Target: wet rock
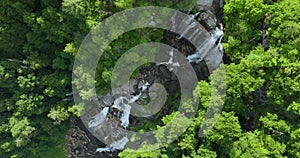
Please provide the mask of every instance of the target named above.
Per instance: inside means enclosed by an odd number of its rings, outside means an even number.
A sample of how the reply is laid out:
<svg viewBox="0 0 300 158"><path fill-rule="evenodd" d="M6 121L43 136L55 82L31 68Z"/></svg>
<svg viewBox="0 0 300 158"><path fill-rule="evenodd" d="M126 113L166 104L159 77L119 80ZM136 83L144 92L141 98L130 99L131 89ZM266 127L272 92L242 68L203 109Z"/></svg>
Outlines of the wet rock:
<svg viewBox="0 0 300 158"><path fill-rule="evenodd" d="M267 35L268 26L266 22L266 21L269 16L269 15L267 12L264 16L263 23L263 29L261 37L261 42L264 49L264 51L270 50L269 49L269 39Z"/></svg>
<svg viewBox="0 0 300 158"><path fill-rule="evenodd" d="M216 28L217 26L217 20L215 16L211 11L207 10L207 11L200 13L200 14L197 20L202 24L204 24L205 28L209 29L207 30L212 30Z"/></svg>
<svg viewBox="0 0 300 158"><path fill-rule="evenodd" d="M81 121L80 118L73 118L71 121L69 131L66 136L67 143L66 144L66 157L71 158L100 158L115 157L117 156L117 152L109 153L111 154L105 153L99 153L95 152L97 148L105 146L104 145L104 144L98 140L92 135L89 132Z"/></svg>
<svg viewBox="0 0 300 158"><path fill-rule="evenodd" d="M175 93L180 91L180 87L179 82L174 72L177 63L172 59L173 55L169 52L163 57L166 64L173 65L173 68L169 68L165 65L157 65L153 64L149 66L142 67L140 72L136 76L136 77L130 80L128 84L125 84L118 87L114 87L112 91L105 96L99 96L98 99L104 107L111 107L107 115L109 117L114 117L119 119L114 122L113 125L130 129L140 123L135 117L137 115L132 115L134 112L130 110L131 106L136 106L134 109L147 116L151 114L147 108L150 108L137 105L146 104L149 97L151 95L151 99L157 92L151 94L151 86L156 83L159 83L165 87L166 92L171 98L175 99ZM110 139L112 143L106 146L89 133L82 123L73 122L74 127L71 128L69 134L67 135L69 152L68 157L116 157L119 149L120 151L127 142L125 137L126 133L119 133L116 137L114 134L104 133ZM218 24L218 21L215 14L218 9L220 1L212 0L197 0L197 9L198 13L192 14L190 18L194 18L202 24L204 25L207 30L215 30ZM166 31L162 42L175 48L182 53L186 57L194 53L197 49L186 39L182 35L178 35L170 31ZM191 63L199 80L202 79L207 79L210 73L206 62L204 60L197 63ZM83 119L87 122L93 121L93 119L98 118L104 127L110 128L109 124L105 124L99 114L101 113L101 109L96 109L92 115ZM157 119L161 116L168 114L171 107L163 107L163 109L154 115L148 117L149 120ZM190 34L185 34L195 40L192 36L197 36L197 29L194 25L189 32L193 32ZM122 140L123 143L121 147L116 147L116 143ZM119 102L121 96L126 98L123 103ZM186 28L183 26L174 26L174 29ZM113 126L111 131L116 131ZM157 107L159 110L161 107ZM93 117L98 115L99 117Z"/></svg>
<svg viewBox="0 0 300 158"><path fill-rule="evenodd" d="M197 0L197 3L196 3L199 7L199 5L209 7L211 7L213 3L213 0Z"/></svg>
<svg viewBox="0 0 300 158"><path fill-rule="evenodd" d="M199 4L198 2L196 8L197 12L200 12L200 17L199 15L198 21L208 29L208 30L215 29L215 27L222 23L223 23L222 16L222 9L224 1L222 0L200 0Z"/></svg>

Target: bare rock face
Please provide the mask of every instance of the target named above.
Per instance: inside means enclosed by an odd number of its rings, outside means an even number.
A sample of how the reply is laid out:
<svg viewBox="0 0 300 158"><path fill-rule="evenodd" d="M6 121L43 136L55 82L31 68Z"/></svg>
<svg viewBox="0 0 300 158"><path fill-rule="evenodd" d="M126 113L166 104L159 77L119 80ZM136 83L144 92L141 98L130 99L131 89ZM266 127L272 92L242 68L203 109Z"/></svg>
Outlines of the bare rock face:
<svg viewBox="0 0 300 158"><path fill-rule="evenodd" d="M266 21L269 16L269 15L267 12L264 16L263 23L263 29L261 37L261 42L263 47L265 51L269 50L269 37L267 35L268 26L266 22Z"/></svg>
<svg viewBox="0 0 300 158"><path fill-rule="evenodd" d="M197 50L196 49L191 43L190 43L185 39L177 39L178 35L173 33L169 31L165 32L164 38L161 42L172 46L177 49L186 56L190 55ZM209 72L208 68L203 60L199 64L191 63L199 80L202 80L208 77L210 73ZM169 80L169 85L171 89L175 90L179 88L180 88L177 84L177 82L173 80L172 81L170 75L163 75L166 77L162 77ZM161 68L163 72L165 71L165 73L161 73L163 74L166 74L171 73L167 70L163 70L163 68Z"/></svg>
<svg viewBox="0 0 300 158"><path fill-rule="evenodd" d="M200 13L198 18L196 19L209 30L215 29L218 25L218 24L222 23L222 16L221 9L223 6L223 0L198 0L197 3L196 10Z"/></svg>
<svg viewBox="0 0 300 158"><path fill-rule="evenodd" d="M71 158L99 158L116 157L118 153L102 153L96 152L96 149L101 146L106 146L98 140L92 135L89 132L85 127L79 118L72 118L71 123L69 131L66 136L65 135L67 141L66 146L67 154L66 152L66 157Z"/></svg>
<svg viewBox="0 0 300 158"><path fill-rule="evenodd" d="M206 7L211 7L213 3L213 0L197 0L197 5L208 6Z"/></svg>
<svg viewBox="0 0 300 158"><path fill-rule="evenodd" d="M209 10L204 10L200 11L200 14L197 20L207 28L207 29L212 30L216 28L217 26L217 20L214 14Z"/></svg>

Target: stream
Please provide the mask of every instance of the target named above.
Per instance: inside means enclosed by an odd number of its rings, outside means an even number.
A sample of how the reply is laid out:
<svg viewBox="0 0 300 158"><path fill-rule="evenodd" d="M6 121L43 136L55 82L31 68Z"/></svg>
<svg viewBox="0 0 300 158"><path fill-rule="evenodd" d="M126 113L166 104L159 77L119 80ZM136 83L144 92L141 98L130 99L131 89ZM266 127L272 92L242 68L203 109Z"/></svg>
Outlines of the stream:
<svg viewBox="0 0 300 158"><path fill-rule="evenodd" d="M99 99L103 106L95 115L89 117L88 130L78 118L71 122L71 129L66 137L68 140L68 157L106 157L116 157L117 153L123 149L129 141L128 136L116 127L118 126L126 129L130 129L138 124L132 113L132 106L143 103L146 98L151 97L151 92L150 87L157 83L161 83L165 88L167 93L171 96L175 95L176 91L180 90L180 86L177 78L174 72L176 68L182 65L174 60L174 50L172 49L166 53L168 60L157 65L153 64L143 68L145 71L139 72L138 77L130 80L128 84L122 86L113 93L109 93L105 96L99 96ZM180 30L182 34L178 35L170 31L165 32L162 42L175 48L182 53L186 57L186 61L190 63L196 73L198 80L206 79L223 61L223 48L221 43L223 36L223 28L220 11L222 6L222 0L197 0L197 4L196 8L197 12L191 14L191 9L187 11L188 17L179 21L175 13L170 20L170 30ZM105 145L90 134L89 130L96 130L102 128L110 129L111 133L106 133L108 139L110 140L111 144ZM204 28L199 28L196 24L195 20L202 24L211 36L205 40L201 39L202 29ZM157 115L148 114L147 109L140 106L135 106L140 108L137 110L147 116L151 120L155 120ZM117 119L113 122L107 123L108 112ZM197 46L192 45L188 40L199 41ZM160 115L168 112L161 111ZM156 107L158 112L160 107Z"/></svg>

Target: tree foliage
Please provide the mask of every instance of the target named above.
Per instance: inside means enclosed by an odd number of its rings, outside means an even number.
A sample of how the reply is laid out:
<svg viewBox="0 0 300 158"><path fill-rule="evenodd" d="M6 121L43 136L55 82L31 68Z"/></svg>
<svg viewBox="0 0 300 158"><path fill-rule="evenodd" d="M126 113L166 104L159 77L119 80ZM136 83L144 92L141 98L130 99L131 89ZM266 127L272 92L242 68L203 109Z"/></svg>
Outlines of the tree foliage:
<svg viewBox="0 0 300 158"><path fill-rule="evenodd" d="M155 151L143 152L137 152L127 149L119 153L119 157L184 157L197 158L212 157L300 157L300 128L299 124L300 114L300 27L299 0L225 0L223 11L223 17L225 25L225 34L223 42L225 52L229 57L229 62L224 64L222 68L226 69L226 96L223 111L211 130L207 130L204 137L199 137L199 131L203 125L205 115L209 106L217 106L223 96L219 95L211 86L224 87L221 83L222 74L214 73L206 80L200 81L193 95L201 99L197 114L192 120L182 117L176 112L177 102L171 100L167 104L173 105L168 114L152 122L146 122L140 127L134 129L140 131L161 129L155 136L159 142L167 138L176 138L175 141ZM176 1L130 0L31 0L27 1L13 0L0 0L0 146L0 157L22 158L27 157L64 157L65 135L67 131L70 117L78 117L81 109L74 105L72 100L71 85L72 65L79 47L86 34L102 20L116 12L134 7L151 5L164 6L175 8L189 8L195 4L196 0ZM147 28L129 31L111 43L110 47L106 49L97 66L96 80L87 74L79 80L89 83L95 83L98 91L106 92L110 87L110 78L114 65L124 52L136 45L147 42L160 42L164 31ZM164 128L173 118L181 118L176 122L171 122L176 126L190 121L189 127L178 138L174 133L184 127L172 128ZM266 35L269 41L269 49L265 50L262 46L261 37L264 31L263 22L268 26ZM87 98L91 95L91 91L83 91L80 96ZM123 28L112 27L112 35ZM79 67L76 71L84 73ZM185 105L186 109L190 109L189 105ZM152 148L147 145L142 148ZM99 39L95 38L94 43Z"/></svg>

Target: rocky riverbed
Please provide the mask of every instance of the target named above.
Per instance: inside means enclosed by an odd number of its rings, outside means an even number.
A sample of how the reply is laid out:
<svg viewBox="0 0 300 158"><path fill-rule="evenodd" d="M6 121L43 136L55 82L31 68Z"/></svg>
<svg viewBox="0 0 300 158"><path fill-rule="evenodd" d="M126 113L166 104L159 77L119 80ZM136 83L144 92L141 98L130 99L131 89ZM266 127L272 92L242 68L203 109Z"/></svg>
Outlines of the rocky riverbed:
<svg viewBox="0 0 300 158"><path fill-rule="evenodd" d="M222 2L219 0L197 0L196 13L192 13L189 11L184 11L203 25L207 31L211 33L211 38L205 48L193 46L188 40L172 32L168 31L165 32L163 40L161 42L171 46L177 49L185 55L193 67L199 80L206 79L214 68L215 69L222 61L223 51L221 46L223 23L222 25L221 10ZM117 157L118 150L114 150L114 148L119 149L123 147L117 147L112 144L107 146L94 137L89 131L79 118L74 118L71 122L69 133L66 136L68 141L67 146L67 157L72 158L76 158L113 157ZM131 101L140 103L149 97L149 87L154 83L161 83L166 89L169 96L173 96L180 88L178 80L176 76L172 71L168 70L166 66L153 64L153 65L143 67L137 76L132 81L131 87L126 87L133 90L131 94L125 94L131 98L137 98ZM120 104L124 102L124 98L108 95L106 96L99 96L99 100L102 102L106 99L110 100L105 106L110 108L105 110L95 111L95 115L93 117L89 122L89 127L96 127L100 125L107 113L115 113L120 119L120 126L127 128L133 127L139 123L135 118L129 115L128 111L124 110L130 105ZM158 115L163 115L164 113L168 113L168 111L161 111ZM149 116L149 119L155 119L158 114L153 116ZM192 30L187 30L196 32L198 31L191 27ZM212 62L212 60L219 60L216 62ZM197 33L194 33L193 36L197 36ZM117 114L119 110L122 114ZM175 21L175 25L179 22ZM170 53L171 59L173 55ZM216 54L210 54L212 52Z"/></svg>

